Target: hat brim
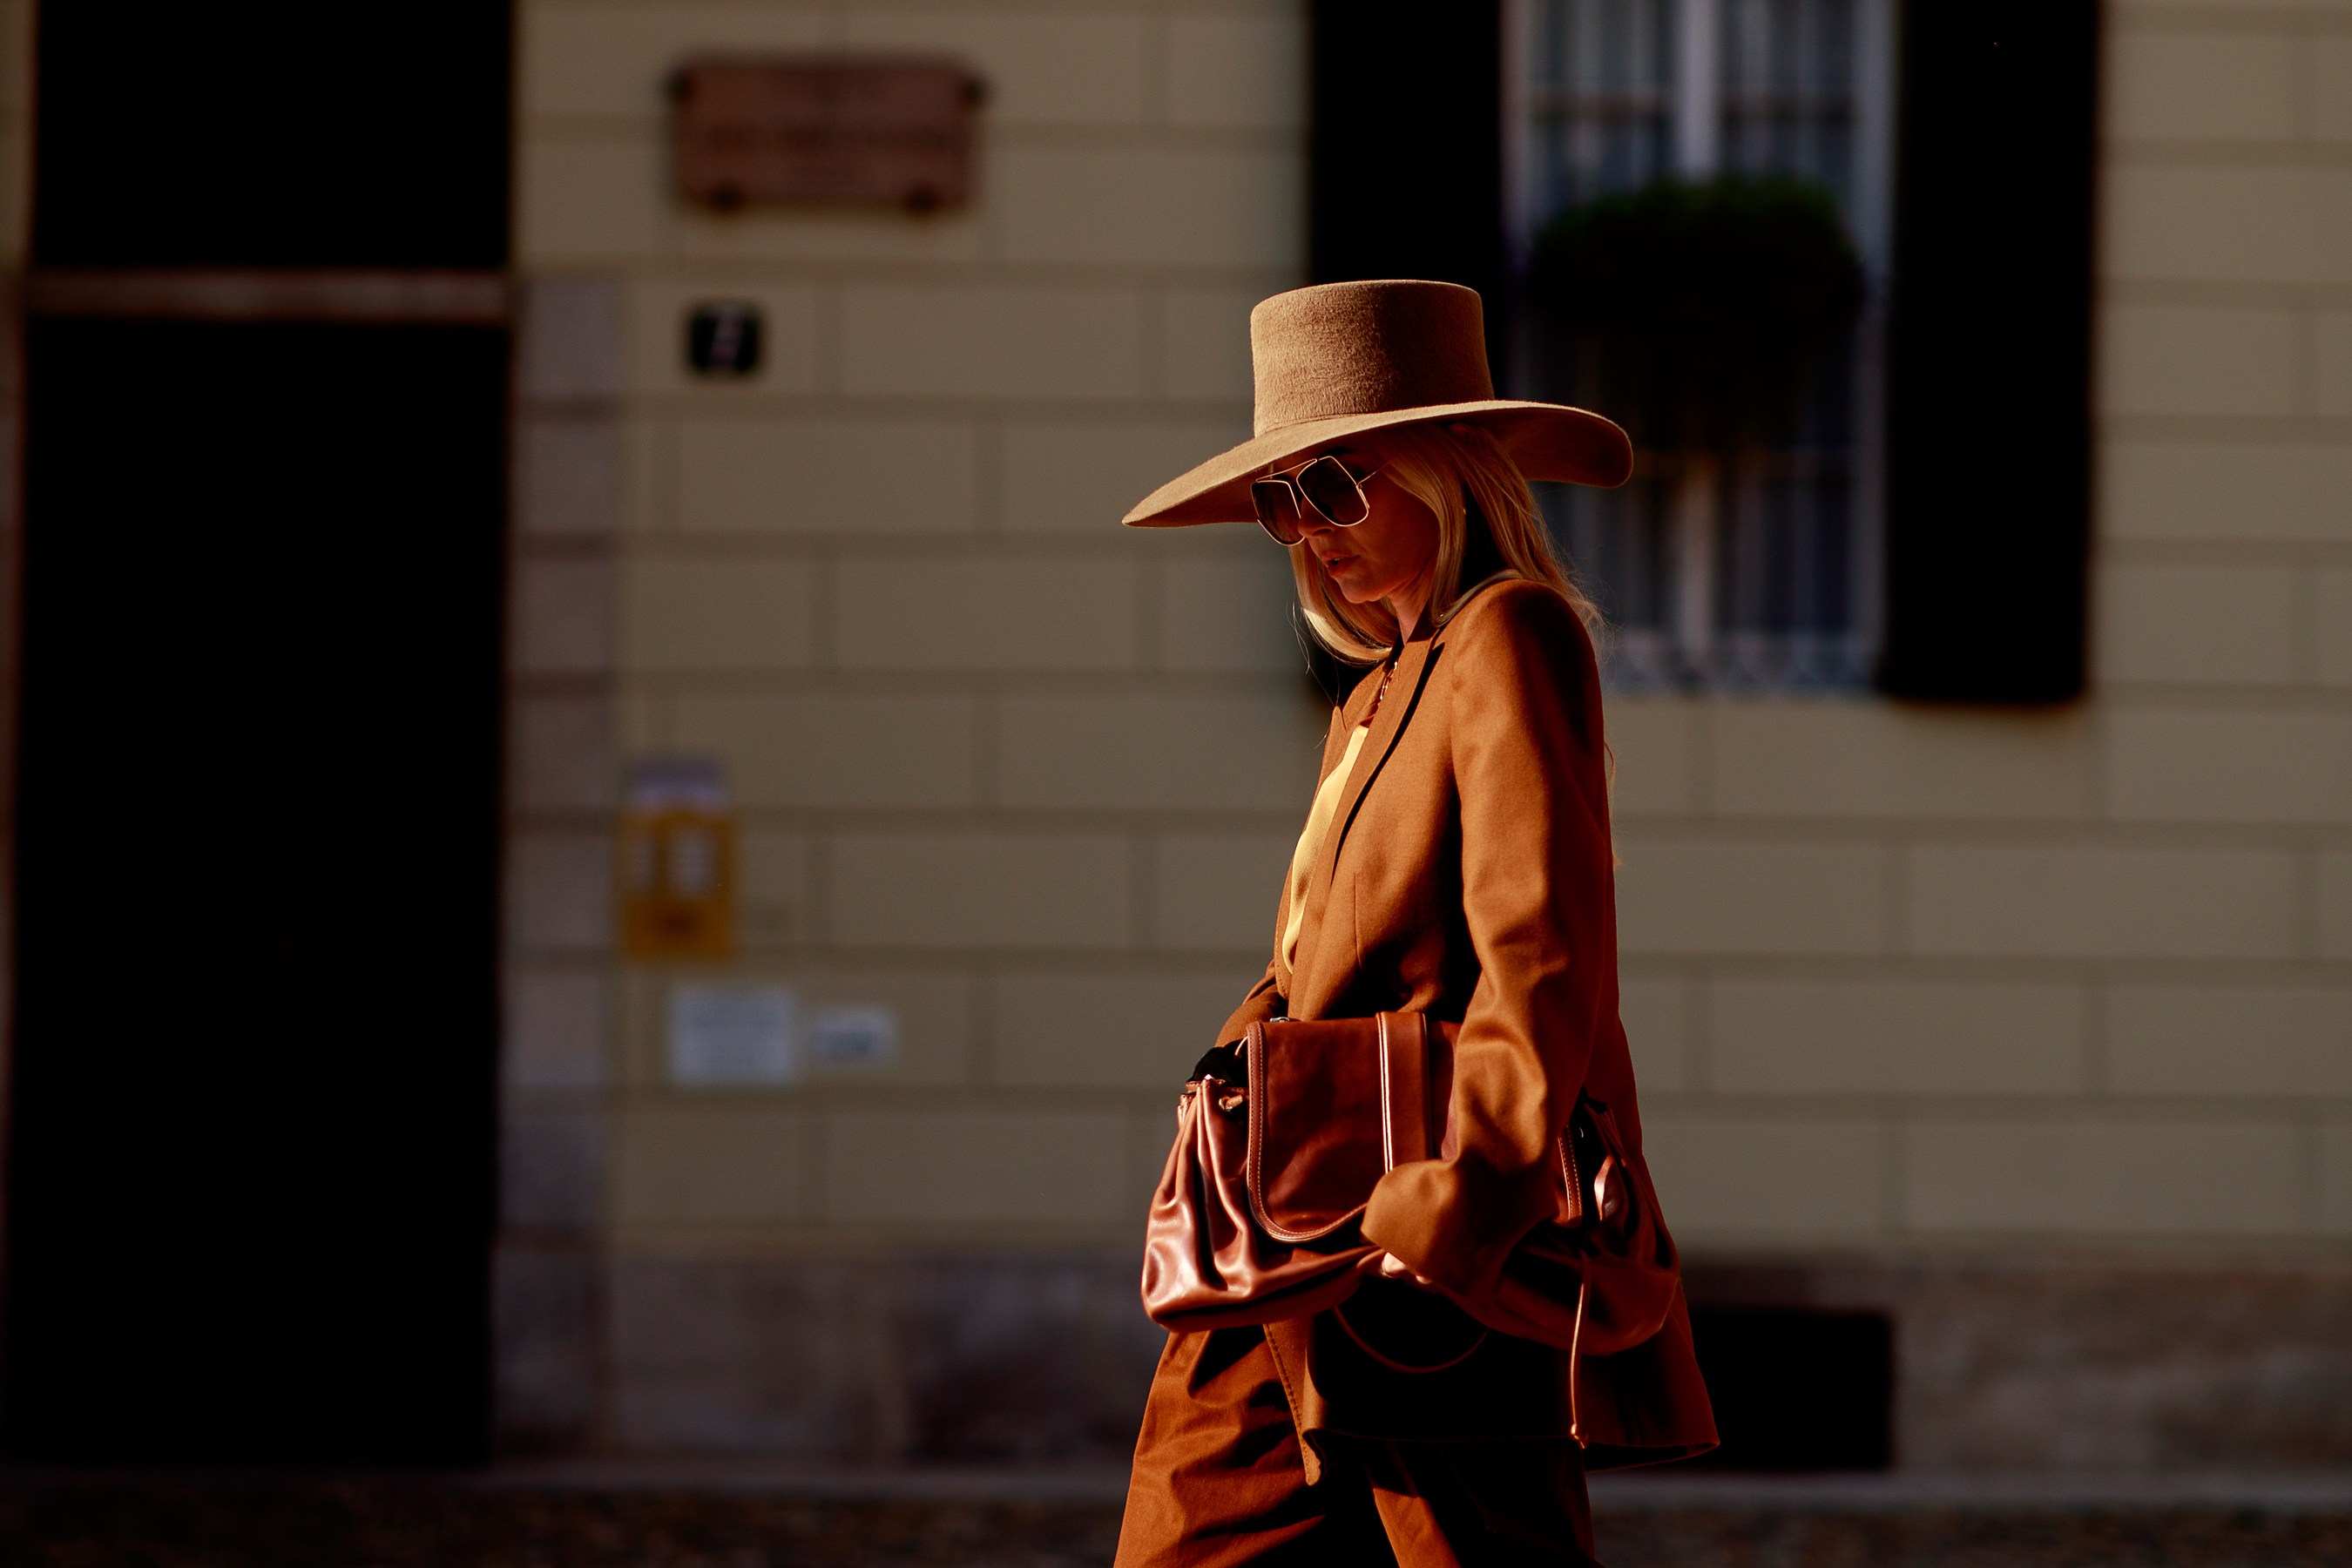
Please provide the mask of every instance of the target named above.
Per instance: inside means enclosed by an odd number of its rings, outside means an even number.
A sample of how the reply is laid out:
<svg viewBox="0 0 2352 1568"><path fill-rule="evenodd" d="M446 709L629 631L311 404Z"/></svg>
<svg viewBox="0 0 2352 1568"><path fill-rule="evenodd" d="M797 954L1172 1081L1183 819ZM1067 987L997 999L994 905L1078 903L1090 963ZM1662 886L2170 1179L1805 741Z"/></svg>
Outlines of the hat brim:
<svg viewBox="0 0 2352 1568"><path fill-rule="evenodd" d="M1256 520L1248 485L1265 472L1316 447L1347 437L1412 423L1472 423L1492 433L1528 479L1572 482L1605 488L1622 485L1632 473L1632 446L1622 428L1602 416L1566 405L1514 400L1489 400L1328 417L1297 423L1252 438L1206 461L1158 489L1122 519L1129 527L1177 527Z"/></svg>

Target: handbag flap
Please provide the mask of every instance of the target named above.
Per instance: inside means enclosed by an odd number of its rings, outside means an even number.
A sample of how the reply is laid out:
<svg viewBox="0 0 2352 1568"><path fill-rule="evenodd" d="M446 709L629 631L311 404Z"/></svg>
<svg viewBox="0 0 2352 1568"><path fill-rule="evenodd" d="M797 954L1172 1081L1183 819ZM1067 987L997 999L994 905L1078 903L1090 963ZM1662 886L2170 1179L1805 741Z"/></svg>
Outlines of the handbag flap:
<svg viewBox="0 0 2352 1568"><path fill-rule="evenodd" d="M1444 1115L1444 1101L1432 1079L1436 1065L1426 1018L1415 1014L1382 1014L1376 1017L1253 1025L1246 1038L1250 1125L1247 1163L1250 1202L1258 1223L1276 1239L1297 1242L1330 1236L1360 1215L1380 1177L1397 1164L1430 1158L1436 1150L1432 1122Z"/></svg>

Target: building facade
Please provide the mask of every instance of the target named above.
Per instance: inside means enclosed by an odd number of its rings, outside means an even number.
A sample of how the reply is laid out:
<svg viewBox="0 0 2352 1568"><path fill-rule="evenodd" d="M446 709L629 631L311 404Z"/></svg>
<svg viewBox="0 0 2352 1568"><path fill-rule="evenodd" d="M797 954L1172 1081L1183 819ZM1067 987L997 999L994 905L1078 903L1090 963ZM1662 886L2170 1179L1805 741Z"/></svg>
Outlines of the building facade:
<svg viewBox="0 0 2352 1568"><path fill-rule="evenodd" d="M1255 530L1120 531L1126 506L1249 427L1248 307L1306 279L1307 11L1294 0L877 0L714 5L526 0L519 14L514 269L517 283L497 1401L509 1450L762 1454L832 1462L1118 1459L1160 1339L1135 1303L1136 1247L1180 1081L1262 959L1325 721L1286 624L1286 564ZM2352 1456L2352 13L2326 0L2262 5L2115 3L2103 42L2092 690L2039 710L1906 705L1865 694L1620 694L1611 700L1624 991L1653 1168L1701 1305L1872 1309L1895 1324L1896 1462L1925 1468L2318 1466ZM945 51L989 83L977 198L933 215L691 209L670 194L666 79L690 55L820 48ZM614 837L632 764L680 752L722 764L737 837L738 948L722 961L633 961L616 935ZM803 1055L789 1082L687 1086L668 1068L674 991L786 988L803 1008L883 1008L895 1039L856 1061ZM721 382L686 368L686 316L713 300L756 305L766 328L760 368ZM28 3L14 0L5 151L19 195L0 226L21 268ZM1998 637L2003 563L1984 561L1987 637Z"/></svg>

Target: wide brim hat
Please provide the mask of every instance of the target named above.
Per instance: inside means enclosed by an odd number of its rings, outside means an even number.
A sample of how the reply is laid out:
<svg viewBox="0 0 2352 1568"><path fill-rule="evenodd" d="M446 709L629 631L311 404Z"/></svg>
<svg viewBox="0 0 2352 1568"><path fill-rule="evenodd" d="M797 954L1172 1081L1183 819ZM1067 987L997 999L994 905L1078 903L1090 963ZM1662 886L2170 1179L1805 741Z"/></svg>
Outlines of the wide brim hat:
<svg viewBox="0 0 2352 1568"><path fill-rule="evenodd" d="M1496 398L1486 354L1481 296L1466 287L1422 279L1336 282L1288 291L1260 301L1250 319L1255 390L1254 437L1161 486L1125 516L1129 527L1169 527L1255 520L1250 482L1326 444L1354 435L1419 422L1468 423L1492 433L1527 479L1614 487L1631 475L1632 446L1622 428L1599 414L1558 404Z"/></svg>

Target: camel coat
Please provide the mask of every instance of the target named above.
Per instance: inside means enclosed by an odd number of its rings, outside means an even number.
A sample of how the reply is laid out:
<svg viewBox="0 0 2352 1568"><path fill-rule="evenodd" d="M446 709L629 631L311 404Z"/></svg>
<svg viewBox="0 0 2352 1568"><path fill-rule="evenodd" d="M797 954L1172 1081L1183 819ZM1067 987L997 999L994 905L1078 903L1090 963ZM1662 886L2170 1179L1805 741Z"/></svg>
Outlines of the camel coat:
<svg viewBox="0 0 2352 1568"><path fill-rule="evenodd" d="M1413 1010L1459 1023L1449 1117L1454 1153L1394 1168L1374 1188L1362 1234L1427 1278L1465 1311L1509 1335L1437 1384L1384 1380L1318 1342L1315 1319L1272 1324L1266 1330L1302 1436L1326 1430L1375 1437L1574 1436L1592 1469L1683 1457L1715 1445L1712 1415L1693 1359L1676 1261L1643 1162L1635 1087L1619 1005L1607 758L1595 652L1571 605L1549 587L1507 575L1472 591L1441 628L1424 625L1404 647L1308 880L1295 973L1283 962L1278 912L1274 960L1217 1037L1235 1040L1255 1022L1281 1016L1311 1020ZM1637 1232L1568 1270L1533 1263L1557 1204L1549 1154L1583 1092L1621 1158ZM1322 763L1328 776L1381 686L1369 679L1334 712Z"/></svg>

